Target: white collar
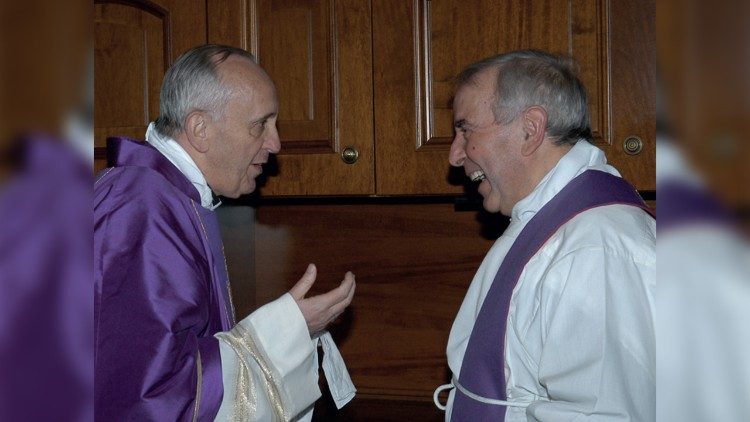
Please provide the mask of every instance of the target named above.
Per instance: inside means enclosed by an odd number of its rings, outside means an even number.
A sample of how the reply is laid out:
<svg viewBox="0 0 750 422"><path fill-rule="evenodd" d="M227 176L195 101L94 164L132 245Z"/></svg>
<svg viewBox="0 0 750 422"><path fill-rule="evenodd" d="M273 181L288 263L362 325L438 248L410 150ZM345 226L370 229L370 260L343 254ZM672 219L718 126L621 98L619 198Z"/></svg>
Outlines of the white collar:
<svg viewBox="0 0 750 422"><path fill-rule="evenodd" d="M181 147L177 141L167 136L162 135L156 130L153 122L151 122L148 127L146 134L146 141L154 147L160 152L186 176L200 194L201 202L201 206L212 211L222 204L219 199L214 205L213 198L213 193L211 189L208 185L204 176L188 153Z"/></svg>
<svg viewBox="0 0 750 422"><path fill-rule="evenodd" d="M585 140L581 139L560 159L553 169L548 172L529 195L519 201L513 208L511 215L511 220L529 220L535 214L574 178L587 170L593 169L603 171L619 177L620 173L613 167L608 165L603 151Z"/></svg>

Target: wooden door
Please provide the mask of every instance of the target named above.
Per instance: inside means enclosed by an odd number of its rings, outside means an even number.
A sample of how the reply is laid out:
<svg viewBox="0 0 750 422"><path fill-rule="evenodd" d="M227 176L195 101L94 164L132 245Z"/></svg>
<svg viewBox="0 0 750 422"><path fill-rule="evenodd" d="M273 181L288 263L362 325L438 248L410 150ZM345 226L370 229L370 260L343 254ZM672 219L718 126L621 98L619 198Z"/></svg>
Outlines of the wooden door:
<svg viewBox="0 0 750 422"><path fill-rule="evenodd" d="M572 54L580 64L581 77L588 90L592 125L597 145L604 150L612 163L640 189L654 189L655 127L654 0L639 0L632 2L612 2L605 0L492 1L488 0L384 0L373 3L373 34L376 164L376 193L380 195L449 194L463 193L463 177L452 173L446 158L453 133L451 102L453 90L451 79L466 65L488 56L519 49L530 48ZM638 137L645 144L638 156L623 153L623 141L630 136Z"/></svg>
<svg viewBox="0 0 750 422"><path fill-rule="evenodd" d="M328 195L374 194L374 169L371 37L370 2L366 0L333 1L277 0L208 0L209 41L239 46L253 53L275 82L280 102L278 124L282 147L268 178L263 181L260 191L265 196ZM357 162L348 164L343 161L342 152L349 146L358 152Z"/></svg>
<svg viewBox="0 0 750 422"><path fill-rule="evenodd" d="M121 135L143 140L148 123L159 115L159 94L163 75L173 60L189 48L206 42L205 1L196 0L96 0L94 11L94 55L95 113L94 120L96 171L105 166L106 137Z"/></svg>

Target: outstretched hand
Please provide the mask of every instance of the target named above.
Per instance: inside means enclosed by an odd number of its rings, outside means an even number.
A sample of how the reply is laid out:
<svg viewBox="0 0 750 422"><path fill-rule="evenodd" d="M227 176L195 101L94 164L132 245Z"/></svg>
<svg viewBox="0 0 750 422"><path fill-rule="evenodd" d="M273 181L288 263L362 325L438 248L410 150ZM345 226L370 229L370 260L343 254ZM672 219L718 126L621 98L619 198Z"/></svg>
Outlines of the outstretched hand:
<svg viewBox="0 0 750 422"><path fill-rule="evenodd" d="M337 318L346 308L350 304L354 294L355 288L355 278L353 273L347 272L344 278L339 286L323 294L305 298L305 296L315 282L317 271L314 264L309 264L303 276L289 292L296 302L302 313L306 322L311 335L323 330L326 326Z"/></svg>

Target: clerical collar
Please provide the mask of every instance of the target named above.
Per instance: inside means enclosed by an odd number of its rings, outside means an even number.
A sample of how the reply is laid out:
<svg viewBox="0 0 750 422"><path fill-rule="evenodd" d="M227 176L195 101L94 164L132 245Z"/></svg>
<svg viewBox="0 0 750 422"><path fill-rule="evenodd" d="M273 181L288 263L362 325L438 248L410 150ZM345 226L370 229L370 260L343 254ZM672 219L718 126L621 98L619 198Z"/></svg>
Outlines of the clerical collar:
<svg viewBox="0 0 750 422"><path fill-rule="evenodd" d="M577 142L540 181L531 193L516 203L512 210L511 220L528 220L533 216L574 178L587 170L599 170L620 177L620 173L613 167L607 164L604 152L584 139Z"/></svg>
<svg viewBox="0 0 750 422"><path fill-rule="evenodd" d="M215 203L213 193L211 189L208 185L204 176L193 160L185 150L181 147L177 141L167 136L162 135L156 130L153 122L151 122L148 127L146 134L146 141L159 151L162 154L174 165L178 168L193 185L200 194L201 202L201 206L210 210L214 210L221 205L221 201L217 197Z"/></svg>

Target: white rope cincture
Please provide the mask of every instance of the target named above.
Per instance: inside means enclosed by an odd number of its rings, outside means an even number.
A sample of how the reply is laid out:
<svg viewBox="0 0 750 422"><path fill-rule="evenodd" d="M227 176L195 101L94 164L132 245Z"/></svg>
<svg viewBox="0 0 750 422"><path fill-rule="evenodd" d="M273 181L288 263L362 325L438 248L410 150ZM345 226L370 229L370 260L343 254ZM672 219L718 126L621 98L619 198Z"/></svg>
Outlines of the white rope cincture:
<svg viewBox="0 0 750 422"><path fill-rule="evenodd" d="M474 400L483 403L493 405L524 408L528 407L529 403L521 403L483 397L472 392L467 389L460 384L454 376L451 383L439 386L435 391L433 395L433 400L437 408L444 411L446 410L446 405L441 404L438 397L441 392L447 390L454 388L457 388L461 393Z"/></svg>

